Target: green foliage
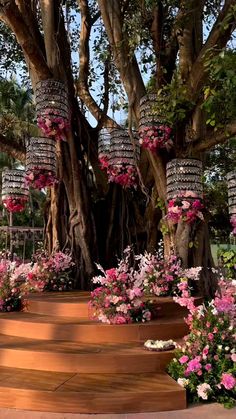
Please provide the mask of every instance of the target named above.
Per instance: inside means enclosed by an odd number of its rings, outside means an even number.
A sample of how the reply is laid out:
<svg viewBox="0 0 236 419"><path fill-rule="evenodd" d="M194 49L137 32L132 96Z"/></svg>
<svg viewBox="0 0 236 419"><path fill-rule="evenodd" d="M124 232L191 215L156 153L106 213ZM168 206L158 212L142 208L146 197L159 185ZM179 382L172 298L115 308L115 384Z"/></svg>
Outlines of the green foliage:
<svg viewBox="0 0 236 419"><path fill-rule="evenodd" d="M229 278L235 278L236 276L236 250L230 249L231 250L223 249L222 248L218 250L217 255L217 256L219 260L219 264L223 266L226 270L227 276Z"/></svg>
<svg viewBox="0 0 236 419"><path fill-rule="evenodd" d="M206 124L217 129L225 127L227 123L232 121L236 116L236 75L235 71L236 61L236 52L234 51L227 50L221 52L217 57L206 59L205 65L206 69L209 73L208 82L204 89L204 102L202 106L207 116Z"/></svg>
<svg viewBox="0 0 236 419"><path fill-rule="evenodd" d="M156 113L160 115L165 122L171 126L175 126L182 123L185 119L187 115L194 106L194 102L190 101L188 98L188 94L186 85L182 84L178 75L176 72L170 84L165 86L157 92L157 98ZM150 82L148 91L153 91L152 86Z"/></svg>

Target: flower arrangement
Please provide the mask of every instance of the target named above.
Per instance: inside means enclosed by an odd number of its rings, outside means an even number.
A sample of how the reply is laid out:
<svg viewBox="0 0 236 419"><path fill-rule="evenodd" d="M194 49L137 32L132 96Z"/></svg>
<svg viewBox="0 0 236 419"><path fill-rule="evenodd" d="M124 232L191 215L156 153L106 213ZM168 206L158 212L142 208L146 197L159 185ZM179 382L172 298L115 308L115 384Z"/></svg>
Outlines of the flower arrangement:
<svg viewBox="0 0 236 419"><path fill-rule="evenodd" d="M2 200L4 206L8 211L13 213L16 212L20 212L24 211L27 200L27 197L19 196L18 197L8 196Z"/></svg>
<svg viewBox="0 0 236 419"><path fill-rule="evenodd" d="M35 189L43 189L47 187L53 186L56 182L57 184L57 179L55 175L52 171L48 171L47 169L43 169L38 167L33 167L35 168L31 171L27 171L26 175L25 176L25 182L27 186L30 186Z"/></svg>
<svg viewBox="0 0 236 419"><path fill-rule="evenodd" d="M155 153L158 149L164 149L170 150L170 149L173 145L172 133L172 129L169 126L162 124L158 125L156 125L144 127L139 130L139 134L140 138L139 142L141 146Z"/></svg>
<svg viewBox="0 0 236 419"><path fill-rule="evenodd" d="M109 164L107 156L103 156L100 158L100 162L102 170L106 170L108 176L108 180L109 182L113 182L119 184L125 188L137 187L137 170L135 166L127 164L119 164L113 165Z"/></svg>
<svg viewBox="0 0 236 419"><path fill-rule="evenodd" d="M39 252L35 255L32 263L22 263L19 261L11 261L9 255L5 253L0 253L0 311L14 311L22 309L22 298L30 292L55 291L63 291L72 290L73 284L71 277L72 269L74 264L70 255L59 251L49 256L44 252Z"/></svg>
<svg viewBox="0 0 236 419"><path fill-rule="evenodd" d="M22 296L27 292L27 288L25 282L23 278L23 272L21 275L17 275L17 265L16 261L10 261L10 255L6 253L0 253L0 311L6 312L19 310L22 309ZM28 270L28 266L24 269Z"/></svg>
<svg viewBox="0 0 236 419"><path fill-rule="evenodd" d="M34 261L30 275L29 280L32 289L47 291L67 291L72 290L73 286L72 275L72 271L74 264L71 256L68 252L64 253L60 251L52 253L53 254L49 255L45 252L36 252L33 259Z"/></svg>
<svg viewBox="0 0 236 419"><path fill-rule="evenodd" d="M189 280L198 280L201 272L201 267L182 270L180 261L177 257L173 255L168 258L170 259L165 259L162 254L157 252L153 254L145 252L143 255L134 256L139 263L138 269L135 273L136 283L143 284L144 292L147 295L152 294L156 296L175 296L181 293L182 284L186 283L188 287Z"/></svg>
<svg viewBox="0 0 236 419"><path fill-rule="evenodd" d="M208 303L195 307L193 303L188 303L188 298L180 300L181 305L186 305L189 310L189 314L186 320L190 330L190 334L184 338L184 344L179 346L175 353L175 357L168 366L168 371L173 378L182 386L186 388L190 400L195 401L209 400L224 403L226 407L230 407L235 403L236 389L236 375L235 330L234 322L235 316L235 295L236 287L235 281L225 280L221 278L219 282L220 289L212 300Z"/></svg>
<svg viewBox="0 0 236 419"><path fill-rule="evenodd" d="M129 255L128 252L122 260L119 263L117 268L113 268L105 271L99 264L98 267L102 274L93 278L93 284L100 284L100 286L91 292L91 299L89 304L94 317L104 323L115 324L124 324L136 322L145 322L151 320L152 314L152 307L150 303L143 301L143 288L137 285L133 273L133 269L129 268Z"/></svg>
<svg viewBox="0 0 236 419"><path fill-rule="evenodd" d="M230 223L231 223L233 229L232 232L233 235L236 236L236 215L232 215L230 219Z"/></svg>
<svg viewBox="0 0 236 419"><path fill-rule="evenodd" d="M191 223L197 220L197 219L204 220L204 217L202 211L205 208L200 199L197 199L196 195L192 192L189 191L177 196L173 199L168 202L167 215L166 217L174 224L177 224L181 220L188 223Z"/></svg>
<svg viewBox="0 0 236 419"><path fill-rule="evenodd" d="M45 136L49 137L54 138L59 141L62 140L66 141L66 131L69 129L70 125L69 120L61 116L58 116L58 112L53 109L45 109L42 116L41 114L37 119L37 124Z"/></svg>

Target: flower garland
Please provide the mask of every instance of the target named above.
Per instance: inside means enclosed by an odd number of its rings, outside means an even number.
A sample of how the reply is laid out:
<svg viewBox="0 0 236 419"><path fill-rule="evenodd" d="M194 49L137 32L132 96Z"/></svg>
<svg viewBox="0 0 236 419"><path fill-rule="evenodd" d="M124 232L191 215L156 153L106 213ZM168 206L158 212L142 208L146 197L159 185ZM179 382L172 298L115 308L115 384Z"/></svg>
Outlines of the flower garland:
<svg viewBox="0 0 236 419"><path fill-rule="evenodd" d="M159 149L164 149L164 148L168 150L173 146L172 133L172 129L169 127L163 124L159 125L148 126L141 129L139 131L140 140L139 141L140 145L147 149L148 149L154 153Z"/></svg>
<svg viewBox="0 0 236 419"><path fill-rule="evenodd" d="M40 115L37 119L37 124L38 126L44 134L45 136L54 138L59 141L62 140L62 141L66 141L66 131L69 129L70 125L69 120L63 117L59 116L58 117L58 112L52 109L45 109L43 115Z"/></svg>
<svg viewBox="0 0 236 419"><path fill-rule="evenodd" d="M189 191L184 194L179 195L174 198L168 202L168 205L166 218L170 220L173 224L177 224L181 220L188 223L191 223L199 219L203 221L204 217L202 211L205 208L200 199L197 199L195 194Z"/></svg>
<svg viewBox="0 0 236 419"><path fill-rule="evenodd" d="M174 300L189 309L189 314L186 321L190 329L190 334L184 338L184 344L180 345L175 354L175 358L171 362L168 367L168 371L173 378L182 386L186 388L189 399L195 402L204 400L215 401L225 404L226 407L231 407L235 404L236 388L236 374L235 325L235 301L236 281L226 280L221 278L219 282L220 290L211 301L205 304L195 307L193 300L189 301L189 292L186 286L183 289L183 295Z"/></svg>
<svg viewBox="0 0 236 419"><path fill-rule="evenodd" d="M235 236L236 236L236 215L232 215L230 219L231 224L233 228L232 234Z"/></svg>
<svg viewBox="0 0 236 419"><path fill-rule="evenodd" d="M27 200L27 198L22 196L21 197L19 196L17 197L9 196L5 198L2 200L4 207L10 212L15 213L24 211Z"/></svg>
<svg viewBox="0 0 236 419"><path fill-rule="evenodd" d="M53 186L56 182L57 184L57 179L54 173L45 169L44 169L37 167L33 167L35 168L31 171L27 171L25 178L26 185L36 189L43 189L47 187Z"/></svg>

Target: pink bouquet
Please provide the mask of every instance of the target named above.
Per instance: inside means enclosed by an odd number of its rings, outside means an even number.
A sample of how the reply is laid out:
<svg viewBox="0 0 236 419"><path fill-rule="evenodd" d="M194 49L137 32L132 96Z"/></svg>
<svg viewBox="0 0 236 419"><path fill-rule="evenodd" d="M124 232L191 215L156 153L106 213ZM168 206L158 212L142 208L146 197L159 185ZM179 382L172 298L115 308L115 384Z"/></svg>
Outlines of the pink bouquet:
<svg viewBox="0 0 236 419"><path fill-rule="evenodd" d="M191 223L197 220L197 219L204 220L204 217L202 211L204 209L204 205L202 204L201 200L196 198L194 193L188 192L184 194L178 195L173 199L168 202L167 215L167 219L171 220L173 224L177 224L181 220L182 220L188 223Z"/></svg>

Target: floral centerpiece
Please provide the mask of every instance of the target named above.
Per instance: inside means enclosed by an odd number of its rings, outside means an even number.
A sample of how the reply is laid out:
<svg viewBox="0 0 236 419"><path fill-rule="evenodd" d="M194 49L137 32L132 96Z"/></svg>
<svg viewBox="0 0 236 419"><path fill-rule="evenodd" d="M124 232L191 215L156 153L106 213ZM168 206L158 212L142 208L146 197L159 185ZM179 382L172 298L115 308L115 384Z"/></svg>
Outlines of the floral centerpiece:
<svg viewBox="0 0 236 419"><path fill-rule="evenodd" d="M23 196L6 196L2 201L4 206L8 211L13 213L16 212L20 212L24 211L26 203L28 199L27 197Z"/></svg>
<svg viewBox="0 0 236 419"><path fill-rule="evenodd" d="M42 115L38 116L37 121L38 126L46 137L56 138L54 139L56 140L66 140L66 133L70 126L69 120L61 116L58 116L58 112L52 109L45 109Z"/></svg>
<svg viewBox="0 0 236 419"><path fill-rule="evenodd" d="M27 170L27 172L25 176L25 182L27 186L31 186L33 188L41 190L47 187L53 186L57 181L56 175L53 172L43 168L36 167L32 170Z"/></svg>
<svg viewBox="0 0 236 419"><path fill-rule="evenodd" d="M177 224L181 220L188 223L191 223L197 220L204 220L204 217L202 211L204 209L204 205L202 204L201 200L197 198L193 192L188 191L183 194L181 194L172 199L168 202L167 215L166 217L174 224Z"/></svg>
<svg viewBox="0 0 236 419"><path fill-rule="evenodd" d="M133 270L129 268L128 257L127 255L125 258L120 261L117 268L113 268L105 271L99 264L98 267L102 274L93 278L93 284L99 284L100 286L91 292L91 299L89 304L94 317L104 323L115 324L124 324L136 322L145 322L151 320L152 314L151 312L152 308L151 303L143 301L142 297L144 295L142 287L136 286L135 277L133 274Z"/></svg>
<svg viewBox="0 0 236 419"><path fill-rule="evenodd" d="M176 352L175 357L168 366L168 371L173 378L182 386L186 388L190 400L195 401L209 400L224 403L226 407L231 407L235 403L236 389L236 376L235 323L235 295L236 287L235 281L221 279L219 283L220 287L220 291L216 293L215 298L208 303L195 307L193 301L190 303L186 295L181 297L179 301L183 305L187 306L189 310L189 314L186 321L190 329L190 334L184 338L184 344L179 346Z"/></svg>
<svg viewBox="0 0 236 419"><path fill-rule="evenodd" d="M159 149L165 149L170 150L173 145L172 133L172 129L168 126L163 124L159 124L157 125L142 127L139 131L139 138L140 136L139 142L141 146L153 152L155 152Z"/></svg>

